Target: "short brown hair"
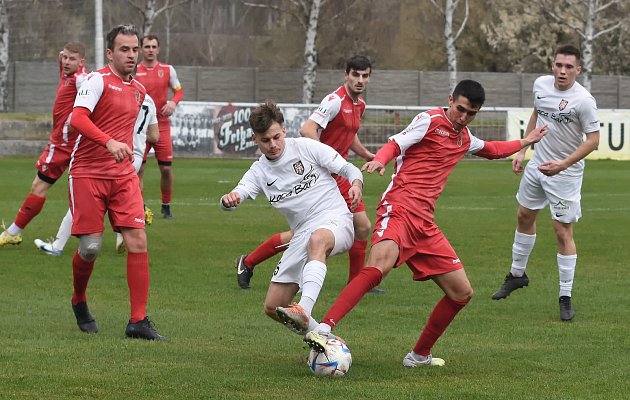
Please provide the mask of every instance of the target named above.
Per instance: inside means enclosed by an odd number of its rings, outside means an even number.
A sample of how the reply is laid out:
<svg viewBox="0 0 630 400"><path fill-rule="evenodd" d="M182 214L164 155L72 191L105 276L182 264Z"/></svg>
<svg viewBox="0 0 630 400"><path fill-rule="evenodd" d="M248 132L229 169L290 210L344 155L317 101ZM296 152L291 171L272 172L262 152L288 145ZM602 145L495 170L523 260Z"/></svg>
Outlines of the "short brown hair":
<svg viewBox="0 0 630 400"><path fill-rule="evenodd" d="M581 60L581 54L580 50L576 47L572 45L568 44L564 45L562 45L558 47L557 48L554 55L554 59L558 54L573 56L575 56L578 63L579 64Z"/></svg>
<svg viewBox="0 0 630 400"><path fill-rule="evenodd" d="M145 38L147 40L156 40L157 42L158 48L160 45L160 43L157 35L151 34L147 35L145 35L142 39L140 43L141 46L143 46Z"/></svg>
<svg viewBox="0 0 630 400"><path fill-rule="evenodd" d="M283 114L277 105L271 100L266 100L265 103L261 104L252 111L249 118L250 125L253 131L258 134L266 132L275 121L281 125L284 123L284 118Z"/></svg>
<svg viewBox="0 0 630 400"><path fill-rule="evenodd" d="M69 42L64 45L64 49L74 53L78 53L80 57L81 58L85 58L85 48L83 44L79 42Z"/></svg>

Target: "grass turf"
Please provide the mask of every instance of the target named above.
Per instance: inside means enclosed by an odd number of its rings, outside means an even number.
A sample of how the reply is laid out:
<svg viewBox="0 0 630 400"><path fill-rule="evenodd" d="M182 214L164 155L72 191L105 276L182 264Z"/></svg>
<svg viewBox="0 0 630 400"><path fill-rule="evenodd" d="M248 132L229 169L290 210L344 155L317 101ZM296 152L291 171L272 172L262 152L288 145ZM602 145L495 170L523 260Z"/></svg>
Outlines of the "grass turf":
<svg viewBox="0 0 630 400"><path fill-rule="evenodd" d="M539 217L538 240L527 271L532 283L503 301L492 301L489 296L498 288L508 270L515 220L515 192L520 179L512 174L508 162L463 161L454 172L437 206L436 220L462 259L476 294L432 350L448 364L443 368L404 369L400 361L413 345L441 292L432 282L415 283L404 266L392 272L381 285L386 295L367 295L335 331L348 342L354 361L349 377L341 381L314 377L304 363L308 353L299 338L261 312L267 284L278 256L257 268L249 292L237 288L233 264L236 256L252 249L270 234L286 229L286 222L261 199L244 205L233 214L220 211L218 198L233 187L252 160L175 160L174 220L160 219L158 171L152 159L145 174L145 198L156 214L153 226L147 227L152 275L148 312L168 341L161 344L123 338L128 315L128 294L125 277L125 257L114 254L114 235L107 229L103 251L96 264L88 290L89 304L102 330L95 336L79 332L70 307L72 254L78 243L73 237L61 258L38 253L32 240L54 235L67 207L66 178L52 188L44 210L25 230L21 246L0 248L0 393L2 398L83 399L87 398L218 399L352 398L405 399L456 399L627 398L629 390L627 356L630 352L630 308L627 303L628 239L630 180L627 162L588 161L583 190L583 219L574 227L579 256L574 290L575 320L566 324L558 321L558 279L555 240L546 210ZM26 194L34 175L34 158L0 158L0 215L9 225ZM329 260L329 273L314 314L321 318L345 284L348 257L341 255ZM365 198L370 218L388 177L367 176Z"/></svg>

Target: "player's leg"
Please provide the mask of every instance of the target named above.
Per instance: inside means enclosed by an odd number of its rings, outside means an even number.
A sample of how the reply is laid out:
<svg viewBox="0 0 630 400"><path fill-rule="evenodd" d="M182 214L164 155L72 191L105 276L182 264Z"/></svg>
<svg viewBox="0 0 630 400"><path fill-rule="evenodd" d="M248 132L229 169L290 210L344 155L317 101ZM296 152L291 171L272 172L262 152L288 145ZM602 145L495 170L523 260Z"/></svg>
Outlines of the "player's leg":
<svg viewBox="0 0 630 400"><path fill-rule="evenodd" d="M147 158L149 152L152 147L151 143L147 142L141 165L137 170L137 174L139 178L139 185L143 195L143 176L146 164ZM151 225L153 218L153 213L151 209L144 202L145 219L146 225Z"/></svg>
<svg viewBox="0 0 630 400"><path fill-rule="evenodd" d="M161 213L164 219L169 219L173 217L171 209L171 203L173 188L174 176L173 178L172 162L168 162L158 161L159 171L160 169L161 207Z"/></svg>
<svg viewBox="0 0 630 400"><path fill-rule="evenodd" d="M535 168L531 167L526 169L521 181L516 197L519 204L517 215L517 223L512 250L512 261L510 272L505 277L501 288L492 295L492 299L497 300L508 297L513 291L529 285L529 279L525 272L527 265L528 259L534 247L536 239L536 220L540 209L547 207L548 201L545 191L542 186L541 179L544 176Z"/></svg>
<svg viewBox="0 0 630 400"><path fill-rule="evenodd" d="M264 303L264 311L267 316L274 320L284 324L280 317L276 311L277 307L285 307L291 304L299 289L299 284L295 282L276 282L272 280L270 283Z"/></svg>
<svg viewBox="0 0 630 400"><path fill-rule="evenodd" d="M355 239L352 246L348 252L349 258L349 268L348 283L364 268L367 250L367 246L371 231L371 224L364 209L363 211L353 212L353 222L355 235Z"/></svg>
<svg viewBox="0 0 630 400"><path fill-rule="evenodd" d="M566 321L570 321L575 315L575 311L572 304L572 291L577 259L577 255L576 246L573 237L572 223L563 223L556 220L552 222L558 244L557 262L559 273L559 283L560 287L559 294L560 316L561 320Z"/></svg>
<svg viewBox="0 0 630 400"><path fill-rule="evenodd" d="M90 277L93 270L95 261L102 247L102 232L86 235L80 235L78 248L75 253L72 261L73 277L73 286L72 307L76 320L77 324L81 331L88 333L98 333L98 326L88 307L86 292Z"/></svg>
<svg viewBox="0 0 630 400"><path fill-rule="evenodd" d="M440 366L444 365L444 360L432 357L431 352L432 347L444 332L453 320L459 311L468 304L473 294L472 288L463 268L443 274L435 275L431 277L444 292L445 296L437 303L429 317L427 322L421 334L412 351L403 360L404 367L414 367L422 365L429 365Z"/></svg>
<svg viewBox="0 0 630 400"><path fill-rule="evenodd" d="M399 248L397 242L387 239L375 243L372 247L368 261L366 265L352 281L347 284L321 321L316 330L308 332L304 340L308 345L320 352L325 352L325 345L328 335L333 327L337 324L358 304L363 297L371 288L376 287L389 272L395 267L399 254Z"/></svg>
<svg viewBox="0 0 630 400"><path fill-rule="evenodd" d="M146 312L150 283L149 264L146 233L144 229L145 224L143 218L144 212L142 199L137 175L134 175L127 179L117 180L109 198L108 215L111 225L120 230L127 249L127 280L130 297L130 318L125 333L127 337L151 340L162 340L165 338L159 334L148 317Z"/></svg>
<svg viewBox="0 0 630 400"><path fill-rule="evenodd" d="M243 289L250 289L250 281L253 275L254 268L260 263L285 250L288 246L289 241L293 238L293 231L287 231L275 234L270 237L253 251L247 255L241 255L237 257L235 263L237 275L237 284Z"/></svg>
<svg viewBox="0 0 630 400"><path fill-rule="evenodd" d="M53 242L46 242L40 239L35 239L34 243L36 247L46 254L56 256L61 255L65 247L65 246L71 235L72 221L72 214L70 208L62 220Z"/></svg>
<svg viewBox="0 0 630 400"><path fill-rule="evenodd" d="M55 180L51 179L40 173L39 172L32 183L31 191L24 201L19 210L13 223L0 234L0 247L8 244L15 245L20 244L22 240L21 234L30 221L40 213L44 205L49 188L54 184Z"/></svg>

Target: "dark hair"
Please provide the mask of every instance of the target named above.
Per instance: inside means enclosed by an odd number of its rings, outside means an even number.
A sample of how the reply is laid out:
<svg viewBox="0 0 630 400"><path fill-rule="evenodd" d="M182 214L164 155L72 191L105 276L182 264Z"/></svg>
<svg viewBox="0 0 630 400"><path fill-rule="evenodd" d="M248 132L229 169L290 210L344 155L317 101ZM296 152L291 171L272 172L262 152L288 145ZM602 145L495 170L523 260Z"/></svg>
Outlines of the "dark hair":
<svg viewBox="0 0 630 400"><path fill-rule="evenodd" d="M572 45L569 44L558 46L554 54L554 58L559 54L566 55L570 55L575 56L578 63L579 65L581 58L581 54L580 50L576 47Z"/></svg>
<svg viewBox="0 0 630 400"><path fill-rule="evenodd" d="M281 126L284 122L284 118L283 114L277 105L271 100L266 100L265 103L258 105L251 113L249 119L250 125L254 133L264 133L270 128L273 122L278 122Z"/></svg>
<svg viewBox="0 0 630 400"><path fill-rule="evenodd" d="M479 82L472 80L461 80L457 85L454 90L452 95L454 100L461 96L466 97L469 101L472 106L476 108L481 108L485 101L485 90Z"/></svg>
<svg viewBox="0 0 630 400"><path fill-rule="evenodd" d="M64 49L74 53L78 53L81 58L85 58L85 48L83 44L79 42L69 42L64 45Z"/></svg>
<svg viewBox="0 0 630 400"><path fill-rule="evenodd" d="M371 74L372 68L371 62L368 57L361 55L355 55L346 60L345 72L348 73L353 69L357 71L369 69Z"/></svg>
<svg viewBox="0 0 630 400"><path fill-rule="evenodd" d="M148 34L143 37L140 43L142 47L145 40L156 40L157 42L158 48L160 45L160 43L157 35L152 34Z"/></svg>
<svg viewBox="0 0 630 400"><path fill-rule="evenodd" d="M107 49L114 50L114 42L116 38L119 34L128 35L134 35L139 38L138 32L135 26L130 24L125 24L123 25L119 25L115 27L107 34L106 39L107 45Z"/></svg>

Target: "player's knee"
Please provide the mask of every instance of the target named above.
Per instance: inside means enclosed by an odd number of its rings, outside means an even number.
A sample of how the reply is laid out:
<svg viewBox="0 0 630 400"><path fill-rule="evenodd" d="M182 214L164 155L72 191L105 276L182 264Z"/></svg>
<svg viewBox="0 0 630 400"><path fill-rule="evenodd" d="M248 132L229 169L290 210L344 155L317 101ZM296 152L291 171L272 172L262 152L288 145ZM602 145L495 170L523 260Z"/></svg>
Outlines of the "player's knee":
<svg viewBox="0 0 630 400"><path fill-rule="evenodd" d="M93 237L85 235L82 235L79 242L78 253L81 258L86 261L94 261L100 252L102 245L102 237Z"/></svg>
<svg viewBox="0 0 630 400"><path fill-rule="evenodd" d="M269 304L265 303L263 307L263 310L266 315L271 318L275 320L278 320L278 317L276 311L276 306L274 305Z"/></svg>
<svg viewBox="0 0 630 400"><path fill-rule="evenodd" d="M334 236L328 231L323 229L319 229L312 233L309 239L307 246L307 252L310 258L319 258L316 256L327 256L330 252L334 246Z"/></svg>
<svg viewBox="0 0 630 400"><path fill-rule="evenodd" d="M371 224L369 219L365 216L364 218L359 217L355 217L353 222L355 235L356 240L368 240L371 232Z"/></svg>

